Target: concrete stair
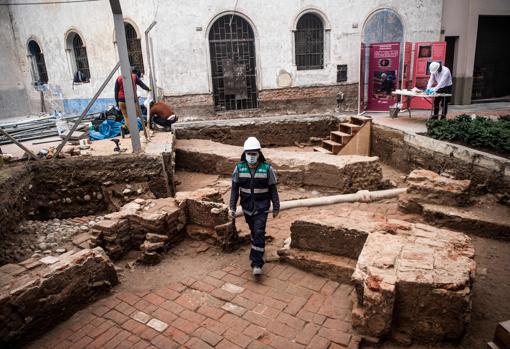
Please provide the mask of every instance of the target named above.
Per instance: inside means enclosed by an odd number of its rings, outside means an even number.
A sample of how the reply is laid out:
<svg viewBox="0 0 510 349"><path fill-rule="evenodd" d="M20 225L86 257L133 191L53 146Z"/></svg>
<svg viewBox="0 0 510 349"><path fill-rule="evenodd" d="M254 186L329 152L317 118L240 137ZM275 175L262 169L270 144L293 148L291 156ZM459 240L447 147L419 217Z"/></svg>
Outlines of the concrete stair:
<svg viewBox="0 0 510 349"><path fill-rule="evenodd" d="M499 323L496 328L493 342L488 342L487 347L489 349L510 349L510 320L507 321Z"/></svg>
<svg viewBox="0 0 510 349"><path fill-rule="evenodd" d="M339 124L339 129L330 132L330 138L322 140L321 147L315 147L314 151L328 154L337 155L361 129L364 125L372 121L372 117L362 116L351 116L349 122Z"/></svg>

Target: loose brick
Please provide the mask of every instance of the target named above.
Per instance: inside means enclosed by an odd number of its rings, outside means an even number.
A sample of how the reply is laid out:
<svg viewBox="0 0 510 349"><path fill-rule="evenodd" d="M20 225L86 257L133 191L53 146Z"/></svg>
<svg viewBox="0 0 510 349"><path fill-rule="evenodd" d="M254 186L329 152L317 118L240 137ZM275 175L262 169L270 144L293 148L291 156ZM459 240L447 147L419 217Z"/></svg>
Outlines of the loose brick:
<svg viewBox="0 0 510 349"><path fill-rule="evenodd" d="M168 326L168 324L158 319L154 318L147 323L147 327L148 326L159 332L163 332Z"/></svg>
<svg viewBox="0 0 510 349"><path fill-rule="evenodd" d="M163 349L168 349L179 348L179 344L171 339L161 334L155 337L151 340L151 344L152 344L158 348Z"/></svg>
<svg viewBox="0 0 510 349"><path fill-rule="evenodd" d="M137 321L144 324L148 322L150 319L151 318L150 315L145 313L141 311L137 311L131 314L131 318L132 318Z"/></svg>

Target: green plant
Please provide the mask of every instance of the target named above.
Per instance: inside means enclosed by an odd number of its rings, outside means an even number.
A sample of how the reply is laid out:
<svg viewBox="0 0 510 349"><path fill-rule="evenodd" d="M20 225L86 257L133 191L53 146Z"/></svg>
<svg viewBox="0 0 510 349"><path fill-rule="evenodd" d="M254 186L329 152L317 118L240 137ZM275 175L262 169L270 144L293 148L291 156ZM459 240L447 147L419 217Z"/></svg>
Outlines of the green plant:
<svg viewBox="0 0 510 349"><path fill-rule="evenodd" d="M435 139L461 143L474 148L483 149L500 153L504 155L510 155L510 118L506 117L501 117L497 120L493 120L477 116L473 117L463 114L454 119L444 120L429 120L426 125L427 127L427 135Z"/></svg>

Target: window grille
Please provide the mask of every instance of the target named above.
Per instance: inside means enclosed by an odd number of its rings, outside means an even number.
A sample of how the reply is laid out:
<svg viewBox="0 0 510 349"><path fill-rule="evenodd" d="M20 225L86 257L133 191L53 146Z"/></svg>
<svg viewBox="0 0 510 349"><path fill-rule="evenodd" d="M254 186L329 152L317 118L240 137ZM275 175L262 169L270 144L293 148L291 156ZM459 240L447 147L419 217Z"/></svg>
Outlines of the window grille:
<svg viewBox="0 0 510 349"><path fill-rule="evenodd" d="M298 70L322 69L324 66L324 28L321 20L316 14L306 13L299 19L295 33L295 51L296 65Z"/></svg>
<svg viewBox="0 0 510 349"><path fill-rule="evenodd" d="M256 81L256 61L254 33L249 23L240 16L232 15L226 15L218 19L213 25L209 34L210 56L212 73L213 93L214 101L216 110L233 110L258 108L258 101Z"/></svg>
<svg viewBox="0 0 510 349"><path fill-rule="evenodd" d="M343 82L347 81L347 65L337 65L337 82Z"/></svg>
<svg viewBox="0 0 510 349"><path fill-rule="evenodd" d="M130 65L134 68L136 72L142 75L144 74L144 68L142 50L141 45L141 41L138 37L137 33L134 27L130 23L125 23L125 31L127 44L128 54Z"/></svg>
<svg viewBox="0 0 510 349"><path fill-rule="evenodd" d="M48 76L45 64L44 55L41 50L38 44L33 40L31 40L28 45L29 57L31 61L33 76L35 84L44 84L48 83Z"/></svg>
<svg viewBox="0 0 510 349"><path fill-rule="evenodd" d="M78 34L74 34L74 39L73 37L72 43L76 68L76 73L75 82L88 82L90 79L90 73L87 55L86 48L83 44L83 42L81 38Z"/></svg>

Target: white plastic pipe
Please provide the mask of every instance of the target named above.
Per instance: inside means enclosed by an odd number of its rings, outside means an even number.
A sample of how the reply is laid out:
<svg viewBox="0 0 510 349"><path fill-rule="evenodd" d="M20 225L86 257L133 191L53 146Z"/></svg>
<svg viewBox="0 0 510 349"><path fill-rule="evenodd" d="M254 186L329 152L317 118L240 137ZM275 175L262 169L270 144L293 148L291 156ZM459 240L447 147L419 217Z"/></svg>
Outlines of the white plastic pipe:
<svg viewBox="0 0 510 349"><path fill-rule="evenodd" d="M349 194L343 194L323 197L303 199L293 200L281 202L280 207L280 211L282 210L300 207L309 207L335 204L349 202L368 202L385 199L396 197L401 194L407 191L407 188L396 188L392 189L375 191L361 190L355 193ZM243 216L242 208L238 207L236 211L236 217Z"/></svg>

